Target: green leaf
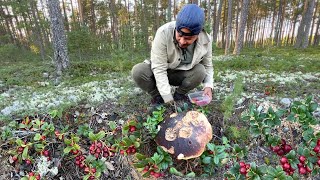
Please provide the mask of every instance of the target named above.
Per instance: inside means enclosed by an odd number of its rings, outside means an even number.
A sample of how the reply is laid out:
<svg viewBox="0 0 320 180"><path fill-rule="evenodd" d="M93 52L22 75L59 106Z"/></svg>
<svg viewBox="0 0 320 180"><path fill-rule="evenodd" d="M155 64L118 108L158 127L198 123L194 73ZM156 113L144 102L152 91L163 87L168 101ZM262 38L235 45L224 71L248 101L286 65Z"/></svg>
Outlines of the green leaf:
<svg viewBox="0 0 320 180"><path fill-rule="evenodd" d="M213 159L209 156L206 156L206 157L202 159L202 162L205 164L210 164L211 163L211 159Z"/></svg>
<svg viewBox="0 0 320 180"><path fill-rule="evenodd" d="M312 112L313 112L317 109L318 105L317 103L311 103L309 107L309 111Z"/></svg>
<svg viewBox="0 0 320 180"><path fill-rule="evenodd" d="M74 148L72 146L66 146L68 147L64 148L63 152L65 153L63 154L67 154Z"/></svg>
<svg viewBox="0 0 320 180"><path fill-rule="evenodd" d="M217 166L219 164L219 160L220 160L218 156L215 156L214 158L214 162Z"/></svg>
<svg viewBox="0 0 320 180"><path fill-rule="evenodd" d="M95 137L94 133L92 132L90 132L89 135L89 139L92 141L96 140Z"/></svg>
<svg viewBox="0 0 320 180"><path fill-rule="evenodd" d="M100 131L96 136L96 140L100 140L105 137L105 133L106 135L105 131Z"/></svg>
<svg viewBox="0 0 320 180"><path fill-rule="evenodd" d="M197 175L193 172L191 172L187 174L186 177L191 178L195 178L196 176Z"/></svg>
<svg viewBox="0 0 320 180"><path fill-rule="evenodd" d="M109 121L108 126L109 124L109 126L112 131L116 129L117 128L117 124L113 121Z"/></svg>
<svg viewBox="0 0 320 180"><path fill-rule="evenodd" d="M21 139L18 139L17 138L16 143L18 146L22 146L23 142Z"/></svg>
<svg viewBox="0 0 320 180"><path fill-rule="evenodd" d="M214 149L215 145L211 143L208 143L207 146L209 150L214 151Z"/></svg>
<svg viewBox="0 0 320 180"><path fill-rule="evenodd" d="M146 156L140 153L136 153L135 155L138 160L142 160L146 158Z"/></svg>
<svg viewBox="0 0 320 180"><path fill-rule="evenodd" d="M183 176L183 174L181 172L177 171L178 170L173 167L171 167L169 171L170 173L178 176Z"/></svg>
<svg viewBox="0 0 320 180"><path fill-rule="evenodd" d="M23 161L24 160L28 158L28 148L29 150L28 146L26 146L23 151L22 156Z"/></svg>
<svg viewBox="0 0 320 180"><path fill-rule="evenodd" d="M34 137L34 141L39 141L41 139L41 135L38 133L36 133Z"/></svg>

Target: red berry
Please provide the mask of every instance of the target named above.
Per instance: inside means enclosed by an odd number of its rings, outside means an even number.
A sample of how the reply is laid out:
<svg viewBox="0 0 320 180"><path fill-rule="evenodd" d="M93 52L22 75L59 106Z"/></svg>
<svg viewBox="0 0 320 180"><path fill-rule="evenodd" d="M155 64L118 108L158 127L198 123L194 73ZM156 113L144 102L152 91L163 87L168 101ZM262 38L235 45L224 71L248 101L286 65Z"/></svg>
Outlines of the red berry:
<svg viewBox="0 0 320 180"><path fill-rule="evenodd" d="M240 173L244 175L247 174L247 169L245 167L241 167L240 169Z"/></svg>
<svg viewBox="0 0 320 180"><path fill-rule="evenodd" d="M15 156L13 156L12 159L14 162L17 161L18 158Z"/></svg>
<svg viewBox="0 0 320 180"><path fill-rule="evenodd" d="M24 148L23 147L19 147L18 150L18 152L23 152Z"/></svg>
<svg viewBox="0 0 320 180"><path fill-rule="evenodd" d="M319 153L320 151L320 146L318 145L314 147L316 148L313 149L314 152Z"/></svg>
<svg viewBox="0 0 320 180"><path fill-rule="evenodd" d="M286 145L286 143L285 139L281 139L281 143L282 145Z"/></svg>
<svg viewBox="0 0 320 180"><path fill-rule="evenodd" d="M131 151L130 148L125 151L127 152L125 153L130 154Z"/></svg>
<svg viewBox="0 0 320 180"><path fill-rule="evenodd" d="M46 139L46 136L42 135L44 136L41 136L40 140L43 141Z"/></svg>
<svg viewBox="0 0 320 180"><path fill-rule="evenodd" d="M95 152L97 153L101 153L101 149L99 148L97 148Z"/></svg>
<svg viewBox="0 0 320 180"><path fill-rule="evenodd" d="M239 162L240 167L245 167L247 165L243 162Z"/></svg>
<svg viewBox="0 0 320 180"><path fill-rule="evenodd" d="M284 152L281 148L278 152L277 150L277 154L280 156L283 156L284 154Z"/></svg>
<svg viewBox="0 0 320 180"><path fill-rule="evenodd" d="M90 171L89 167L85 167L84 171L85 173L89 173Z"/></svg>
<svg viewBox="0 0 320 180"><path fill-rule="evenodd" d="M49 151L48 150L44 150L43 153L44 156L48 157L49 155Z"/></svg>
<svg viewBox="0 0 320 180"><path fill-rule="evenodd" d="M129 126L129 131L132 132L136 131L136 127L134 126Z"/></svg>
<svg viewBox="0 0 320 180"><path fill-rule="evenodd" d="M320 146L320 139L318 139L317 142L317 146Z"/></svg>
<svg viewBox="0 0 320 180"><path fill-rule="evenodd" d="M27 158L26 162L29 166L31 163L32 162L28 159Z"/></svg>
<svg viewBox="0 0 320 180"><path fill-rule="evenodd" d="M79 152L79 150L74 150L71 152L75 155L77 155Z"/></svg>
<svg viewBox="0 0 320 180"><path fill-rule="evenodd" d="M300 156L299 159L300 162L303 163L305 162L306 158L305 156Z"/></svg>
<svg viewBox="0 0 320 180"><path fill-rule="evenodd" d="M156 178L159 178L160 177L160 173L155 172L153 176Z"/></svg>
<svg viewBox="0 0 320 180"><path fill-rule="evenodd" d="M307 172L310 172L308 173L312 172L312 168L311 170L307 165L306 168Z"/></svg>
<svg viewBox="0 0 320 180"><path fill-rule="evenodd" d="M301 162L297 164L298 168L303 167L304 166Z"/></svg>
<svg viewBox="0 0 320 180"><path fill-rule="evenodd" d="M273 152L277 152L281 149L280 148L279 146L275 146L274 148L273 146L273 150L272 148Z"/></svg>
<svg viewBox="0 0 320 180"><path fill-rule="evenodd" d="M291 151L292 149L293 148L289 145L288 144L284 145L284 152L287 153Z"/></svg>
<svg viewBox="0 0 320 180"><path fill-rule="evenodd" d="M250 164L247 164L245 165L246 169L250 169Z"/></svg>
<svg viewBox="0 0 320 180"><path fill-rule="evenodd" d="M302 167L299 168L299 173L302 174L306 174L307 172L306 168Z"/></svg>
<svg viewBox="0 0 320 180"><path fill-rule="evenodd" d="M108 152L109 151L107 147L103 147L103 151L106 152Z"/></svg>
<svg viewBox="0 0 320 180"><path fill-rule="evenodd" d="M34 176L34 172L29 172L29 176Z"/></svg>
<svg viewBox="0 0 320 180"><path fill-rule="evenodd" d="M36 174L36 179L39 180L40 180L40 174L38 174L37 176Z"/></svg>
<svg viewBox="0 0 320 180"><path fill-rule="evenodd" d="M95 168L91 168L91 172L94 173L96 172L96 169Z"/></svg>
<svg viewBox="0 0 320 180"><path fill-rule="evenodd" d="M94 151L95 149L95 148L92 144L89 148L90 151Z"/></svg>
<svg viewBox="0 0 320 180"><path fill-rule="evenodd" d="M98 142L96 146L99 148L103 147L102 146L102 143L100 142Z"/></svg>
<svg viewBox="0 0 320 180"><path fill-rule="evenodd" d="M290 164L286 163L284 165L283 163L283 167L285 170L290 169L291 165L290 167Z"/></svg>
<svg viewBox="0 0 320 180"><path fill-rule="evenodd" d="M90 176L89 178L90 180L94 180L96 178L94 176Z"/></svg>
<svg viewBox="0 0 320 180"><path fill-rule="evenodd" d="M288 161L286 157L283 157L280 159L280 163L283 164L287 163Z"/></svg>
<svg viewBox="0 0 320 180"><path fill-rule="evenodd" d="M317 163L320 167L320 159L318 159Z"/></svg>

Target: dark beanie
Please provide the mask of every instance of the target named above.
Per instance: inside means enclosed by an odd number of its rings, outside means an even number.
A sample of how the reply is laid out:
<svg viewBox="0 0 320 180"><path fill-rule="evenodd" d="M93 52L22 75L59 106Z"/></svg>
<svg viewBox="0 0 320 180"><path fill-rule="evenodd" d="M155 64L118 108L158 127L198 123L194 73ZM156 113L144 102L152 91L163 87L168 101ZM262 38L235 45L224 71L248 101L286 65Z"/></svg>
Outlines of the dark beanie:
<svg viewBox="0 0 320 180"><path fill-rule="evenodd" d="M176 27L179 32L182 28L186 28L190 30L193 35L198 35L201 31L203 28L205 18L204 13L204 12L198 5L194 4L187 4L181 9L177 16L176 21Z"/></svg>

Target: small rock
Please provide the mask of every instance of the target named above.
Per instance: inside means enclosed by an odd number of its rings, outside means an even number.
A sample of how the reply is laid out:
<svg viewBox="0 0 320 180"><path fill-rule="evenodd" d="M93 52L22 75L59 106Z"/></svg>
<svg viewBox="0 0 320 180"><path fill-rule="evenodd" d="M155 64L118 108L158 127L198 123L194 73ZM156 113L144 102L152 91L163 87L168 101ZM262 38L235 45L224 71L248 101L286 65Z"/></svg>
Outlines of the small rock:
<svg viewBox="0 0 320 180"><path fill-rule="evenodd" d="M289 128L287 127L285 127L281 130L285 133L287 133L289 130Z"/></svg>
<svg viewBox="0 0 320 180"><path fill-rule="evenodd" d="M280 104L284 106L286 108L290 107L292 101L290 100L292 99L286 98L282 98L280 102Z"/></svg>
<svg viewBox="0 0 320 180"><path fill-rule="evenodd" d="M45 72L43 74L43 78L48 78L49 77L49 73Z"/></svg>

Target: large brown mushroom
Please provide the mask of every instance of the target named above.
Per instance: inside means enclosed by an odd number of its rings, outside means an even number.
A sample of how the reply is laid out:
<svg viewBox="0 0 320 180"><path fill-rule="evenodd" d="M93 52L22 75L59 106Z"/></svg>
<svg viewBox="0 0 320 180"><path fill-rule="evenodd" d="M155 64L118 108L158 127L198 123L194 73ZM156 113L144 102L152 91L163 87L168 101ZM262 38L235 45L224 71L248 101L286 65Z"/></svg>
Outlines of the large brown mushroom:
<svg viewBox="0 0 320 180"><path fill-rule="evenodd" d="M163 150L169 153L174 155L177 159L189 159L198 157L202 154L205 149L206 145L212 138L212 128L206 117L203 113L195 111L190 111L177 114L175 113L166 118L159 125L160 129L155 139L156 143L163 148Z"/></svg>

